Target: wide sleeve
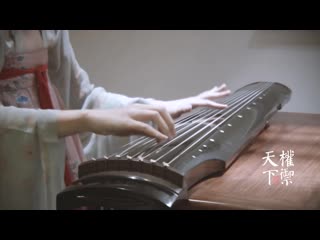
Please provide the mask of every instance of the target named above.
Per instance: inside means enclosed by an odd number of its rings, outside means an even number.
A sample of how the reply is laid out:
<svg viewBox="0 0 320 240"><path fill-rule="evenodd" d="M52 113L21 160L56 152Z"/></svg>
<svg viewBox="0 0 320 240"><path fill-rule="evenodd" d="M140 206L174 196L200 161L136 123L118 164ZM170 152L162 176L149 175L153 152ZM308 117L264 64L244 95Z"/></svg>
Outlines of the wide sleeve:
<svg viewBox="0 0 320 240"><path fill-rule="evenodd" d="M55 209L55 202L56 194L64 188L64 166L65 154L64 141L58 138L57 123L57 110L46 110L26 109L9 106L11 107L0 106L0 209Z"/></svg>
<svg viewBox="0 0 320 240"><path fill-rule="evenodd" d="M57 117L57 110L44 110L26 109L14 107L10 107L0 106L0 134L11 132L18 137L24 137L24 135L36 135L40 141L49 142L56 142L60 139L58 138Z"/></svg>
<svg viewBox="0 0 320 240"><path fill-rule="evenodd" d="M66 105L70 109L105 109L119 107L134 103L142 103L147 104L153 99L148 99L136 97L130 97L120 94L108 92L107 90L102 87L96 86L91 82L87 73L79 64L77 60L69 38L69 32L65 30L61 31L46 31L45 38L49 48L49 75L51 80L58 88Z"/></svg>
<svg viewBox="0 0 320 240"><path fill-rule="evenodd" d="M96 86L92 83L86 71L82 68L80 66L77 60L69 38L69 32L64 30L62 31L52 31L46 30L43 35L46 46L47 44L49 55L49 78L58 89L65 104L68 109L106 109L120 107L135 103L150 104L154 99L148 98L130 97L120 94L109 92L102 87ZM108 154L128 140L122 137L122 138L111 136L104 136L91 133L82 133L80 136L84 148L84 152L87 158L95 157L96 158Z"/></svg>

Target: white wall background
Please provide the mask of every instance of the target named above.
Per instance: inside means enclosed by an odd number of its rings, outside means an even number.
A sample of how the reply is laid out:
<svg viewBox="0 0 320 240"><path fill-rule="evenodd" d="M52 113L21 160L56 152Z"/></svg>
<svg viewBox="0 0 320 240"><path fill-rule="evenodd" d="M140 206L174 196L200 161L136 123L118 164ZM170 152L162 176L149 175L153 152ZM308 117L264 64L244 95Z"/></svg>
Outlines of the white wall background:
<svg viewBox="0 0 320 240"><path fill-rule="evenodd" d="M174 99L195 94L224 82L234 91L247 83L259 81L273 81L280 82L291 88L293 92L292 98L282 111L313 113L320 113L320 31L273 31L233 30L195 31L167 30L156 31L146 30L137 31L129 30L89 30L72 30L70 33L71 41L80 64L88 73L93 83L104 87L109 91L133 96L152 97L160 99Z"/></svg>

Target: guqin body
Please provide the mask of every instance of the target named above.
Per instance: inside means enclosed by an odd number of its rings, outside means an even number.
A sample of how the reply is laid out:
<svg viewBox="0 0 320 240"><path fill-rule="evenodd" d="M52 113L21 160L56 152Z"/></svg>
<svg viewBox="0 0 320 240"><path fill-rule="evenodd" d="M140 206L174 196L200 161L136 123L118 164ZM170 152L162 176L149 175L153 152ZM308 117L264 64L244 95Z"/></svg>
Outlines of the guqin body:
<svg viewBox="0 0 320 240"><path fill-rule="evenodd" d="M258 82L244 86L229 96L220 101L228 104L228 108L221 110L205 108L198 109L176 121L176 137L166 142L158 144L155 140L145 137L140 138L126 145L118 152L110 156L106 156L99 159L88 161L79 166L79 180L57 195L57 209L172 209L180 202L188 198L188 190L197 183L209 177L221 174L234 162L237 157L265 127L271 117L288 102L291 96L291 89L279 83L265 82Z"/></svg>

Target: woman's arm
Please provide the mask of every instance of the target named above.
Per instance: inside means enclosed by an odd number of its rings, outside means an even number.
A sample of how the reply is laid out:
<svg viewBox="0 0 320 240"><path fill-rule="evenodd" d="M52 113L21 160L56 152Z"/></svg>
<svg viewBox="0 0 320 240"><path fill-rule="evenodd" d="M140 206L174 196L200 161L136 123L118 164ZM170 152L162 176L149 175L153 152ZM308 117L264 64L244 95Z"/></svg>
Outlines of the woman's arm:
<svg viewBox="0 0 320 240"><path fill-rule="evenodd" d="M58 112L58 136L62 137L79 133L88 132L93 132L102 135L111 135L124 136L136 134L140 135L144 135L155 138L159 141L174 137L175 133L174 124L170 115L164 108L144 105L137 104L124 108L104 110L66 110ZM152 121L157 127L156 129L147 124L148 121Z"/></svg>
<svg viewBox="0 0 320 240"><path fill-rule="evenodd" d="M79 64L75 55L69 36L69 32L65 30L53 31L46 30L43 34L46 45L48 45L49 57L49 75L50 79L58 89L63 99L67 109L109 109L128 106L128 105L137 103L138 104L147 103L149 99L134 97L130 97L120 94L110 92L102 87L96 86L92 83L87 73Z"/></svg>
<svg viewBox="0 0 320 240"><path fill-rule="evenodd" d="M203 92L194 96L176 100L169 101L165 101L148 98L129 97L121 94L113 93L107 91L101 87L96 87L91 82L87 73L80 66L77 60L69 38L69 32L67 31L47 31L46 38L49 45L49 76L58 88L66 104L69 109L108 109L127 106L136 103L140 103L164 107L168 110L172 117L176 117L197 107L203 107L224 108L227 106L214 101L231 93L225 84L222 85Z"/></svg>

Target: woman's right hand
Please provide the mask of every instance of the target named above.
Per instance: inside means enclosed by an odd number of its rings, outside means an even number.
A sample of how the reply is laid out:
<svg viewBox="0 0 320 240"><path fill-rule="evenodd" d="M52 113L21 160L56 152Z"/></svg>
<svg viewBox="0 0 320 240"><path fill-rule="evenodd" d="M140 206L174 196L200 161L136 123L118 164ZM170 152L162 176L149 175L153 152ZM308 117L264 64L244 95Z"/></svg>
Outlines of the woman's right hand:
<svg viewBox="0 0 320 240"><path fill-rule="evenodd" d="M103 110L88 110L62 111L59 121L59 136L65 136L83 132L93 132L100 135L113 135L120 136L139 135L143 135L157 139L159 142L175 136L175 129L173 120L168 111L163 107L140 104L134 104L123 108ZM155 128L148 124L151 120L158 128ZM76 117L76 112L81 115L80 119ZM74 118L71 114L75 114Z"/></svg>

